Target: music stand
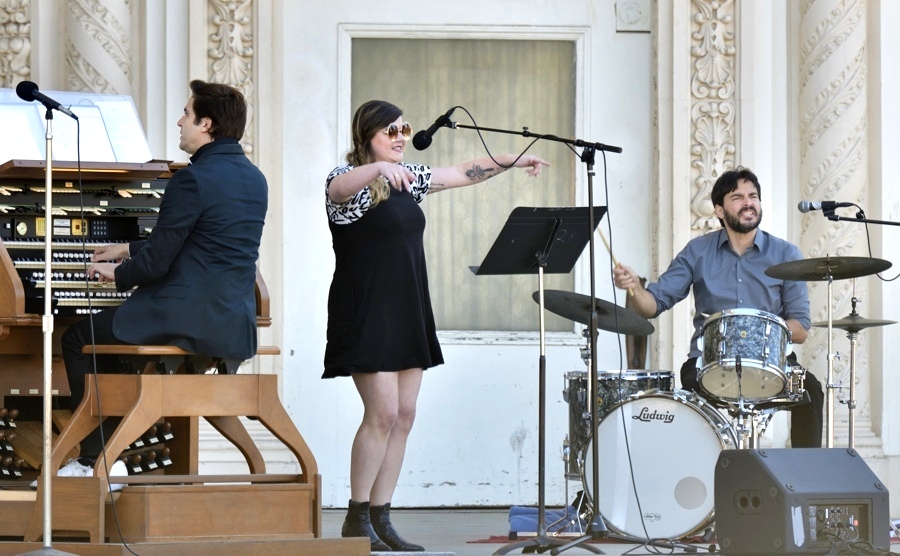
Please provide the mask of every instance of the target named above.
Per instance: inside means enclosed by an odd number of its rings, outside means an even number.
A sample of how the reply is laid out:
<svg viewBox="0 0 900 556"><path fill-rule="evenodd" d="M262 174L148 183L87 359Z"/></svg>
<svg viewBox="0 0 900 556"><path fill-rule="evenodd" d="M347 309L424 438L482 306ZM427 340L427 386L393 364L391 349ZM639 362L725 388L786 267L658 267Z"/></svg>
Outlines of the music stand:
<svg viewBox="0 0 900 556"><path fill-rule="evenodd" d="M606 207L593 207L592 213L588 207L547 208L517 207L512 212L481 265L470 269L477 275L538 274L540 351L539 360L539 430L538 471L539 475L538 506L538 529L535 537L505 545L496 551L494 555L507 554L516 549L536 546L539 553L544 548L564 545L565 541L548 538L546 533L545 512L545 424L546 372L544 311L544 273L570 273L606 211ZM594 546L584 545L585 549L596 554L605 554Z"/></svg>

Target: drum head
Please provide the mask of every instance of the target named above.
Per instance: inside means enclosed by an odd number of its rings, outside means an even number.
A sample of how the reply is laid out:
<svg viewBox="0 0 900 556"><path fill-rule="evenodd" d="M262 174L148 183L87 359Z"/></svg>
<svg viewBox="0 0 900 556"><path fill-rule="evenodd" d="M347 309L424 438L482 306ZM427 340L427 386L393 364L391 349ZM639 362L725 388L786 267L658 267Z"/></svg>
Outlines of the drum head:
<svg viewBox="0 0 900 556"><path fill-rule="evenodd" d="M585 493L592 494L593 471L592 446L595 440L599 442L599 509L611 529L623 534L641 538L680 538L701 530L711 522L714 508L714 478L715 464L722 449L736 445L733 433L725 420L717 411L686 392L680 391L675 393L659 392L629 400L619 405L603 418L594 437L589 443L584 455L584 475Z"/></svg>

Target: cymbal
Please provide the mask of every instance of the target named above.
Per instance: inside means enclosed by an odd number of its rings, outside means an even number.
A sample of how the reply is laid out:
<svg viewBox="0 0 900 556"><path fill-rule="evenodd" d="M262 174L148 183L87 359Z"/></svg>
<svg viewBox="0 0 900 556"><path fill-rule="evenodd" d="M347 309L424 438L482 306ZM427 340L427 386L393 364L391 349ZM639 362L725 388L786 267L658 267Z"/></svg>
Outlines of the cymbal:
<svg viewBox="0 0 900 556"><path fill-rule="evenodd" d="M788 280L807 281L826 281L830 278L836 280L853 278L875 274L889 268L893 265L888 261L881 259L865 257L845 257L831 257L804 259L783 263L769 267L765 272L766 275L776 278Z"/></svg>
<svg viewBox="0 0 900 556"><path fill-rule="evenodd" d="M645 336L653 333L655 329L649 321L632 311L600 299L596 299L597 323L599 329L635 336ZM589 325L591 309L591 300L590 296L557 290L544 290L545 308L562 317L582 324ZM535 291L532 296L535 302L539 302L539 292Z"/></svg>
<svg viewBox="0 0 900 556"><path fill-rule="evenodd" d="M866 328L890 325L897 321L885 320L866 319L858 315L851 314L844 318L836 320L832 322L832 327L842 329L850 333L856 333ZM828 323L826 321L812 323L812 327L828 328Z"/></svg>

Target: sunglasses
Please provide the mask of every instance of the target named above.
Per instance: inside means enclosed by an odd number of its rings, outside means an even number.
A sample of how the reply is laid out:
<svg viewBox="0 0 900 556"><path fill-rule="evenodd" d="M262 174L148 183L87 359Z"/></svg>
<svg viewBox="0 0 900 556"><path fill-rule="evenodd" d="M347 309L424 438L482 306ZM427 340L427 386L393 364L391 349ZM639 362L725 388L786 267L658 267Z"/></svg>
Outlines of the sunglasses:
<svg viewBox="0 0 900 556"><path fill-rule="evenodd" d="M390 141L395 141L398 139L398 135L402 135L404 139L409 140L412 134L412 130L411 125L407 122L403 122L402 127L398 128L396 124L391 124L386 128L381 131L389 136Z"/></svg>

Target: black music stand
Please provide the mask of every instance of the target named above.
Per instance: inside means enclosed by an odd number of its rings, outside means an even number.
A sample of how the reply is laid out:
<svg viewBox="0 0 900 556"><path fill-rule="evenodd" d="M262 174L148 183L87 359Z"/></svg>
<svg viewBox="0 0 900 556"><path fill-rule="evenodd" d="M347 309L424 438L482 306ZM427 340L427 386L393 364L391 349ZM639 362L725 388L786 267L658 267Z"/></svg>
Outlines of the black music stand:
<svg viewBox="0 0 900 556"><path fill-rule="evenodd" d="M606 211L606 207L594 207L592 215L588 207L562 208L543 208L517 207L512 212L480 267L470 267L476 275L538 274L540 355L539 360L539 432L538 471L539 475L538 508L538 529L535 537L505 545L496 551L493 555L503 555L519 548L534 547L538 553L550 548L563 545L566 541L547 538L545 519L545 421L546 375L543 278L545 273L570 273ZM604 554L600 549L586 544L583 548L596 554ZM590 224L593 215L593 228Z"/></svg>

